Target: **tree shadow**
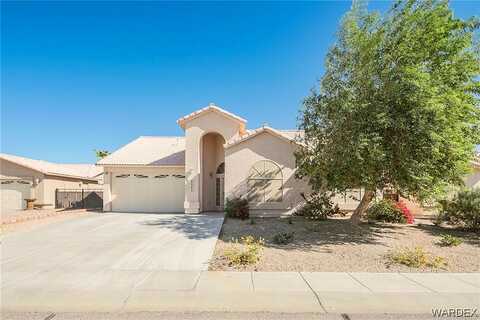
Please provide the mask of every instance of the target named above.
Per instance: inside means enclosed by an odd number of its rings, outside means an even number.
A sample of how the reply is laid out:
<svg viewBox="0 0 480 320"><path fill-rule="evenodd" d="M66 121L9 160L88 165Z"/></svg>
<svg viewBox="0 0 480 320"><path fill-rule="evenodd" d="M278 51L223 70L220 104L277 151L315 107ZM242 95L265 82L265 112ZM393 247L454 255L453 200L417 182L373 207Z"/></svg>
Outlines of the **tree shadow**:
<svg viewBox="0 0 480 320"><path fill-rule="evenodd" d="M287 179L283 179L281 185L276 185L277 180L258 180L253 176L253 172L249 172L246 178L232 188L229 193L228 198L240 197L249 200L249 207L251 216L261 216L276 212L291 213L304 204L304 200L301 195L302 191L308 193L310 189L306 182L302 183L292 175ZM265 202L262 198L264 194L273 195L279 201L273 201Z"/></svg>
<svg viewBox="0 0 480 320"><path fill-rule="evenodd" d="M188 215L184 214L180 215L166 215L152 219L144 220L146 221L137 222L142 225L167 229L183 235L190 239L200 240L202 239L217 238L222 227L223 221L223 213L214 213L216 214Z"/></svg>
<svg viewBox="0 0 480 320"><path fill-rule="evenodd" d="M383 242L387 238L396 238L405 234L402 230L402 226L398 226L387 224L370 224L366 223L358 225L351 224L348 219L335 218L317 222L307 220L301 217L295 217L292 224L288 223L288 218L257 218L254 225L244 221L243 226L236 226L232 228L228 223L232 223L231 219L224 227L225 231L221 239L226 242L234 242L241 237L247 235L251 235L264 239L264 246L274 248L285 250L295 250L319 252L331 252L335 250L334 246L351 245L358 245L369 244L373 245L388 246ZM280 245L275 243L273 239L275 234L293 232L294 236L293 241L287 244ZM242 224L238 221L234 221L233 224Z"/></svg>
<svg viewBox="0 0 480 320"><path fill-rule="evenodd" d="M461 238L464 242L475 246L480 247L480 234L476 232L472 231L465 230L460 228L438 226L433 224L420 224L412 227L428 233L434 236L439 237L446 234Z"/></svg>

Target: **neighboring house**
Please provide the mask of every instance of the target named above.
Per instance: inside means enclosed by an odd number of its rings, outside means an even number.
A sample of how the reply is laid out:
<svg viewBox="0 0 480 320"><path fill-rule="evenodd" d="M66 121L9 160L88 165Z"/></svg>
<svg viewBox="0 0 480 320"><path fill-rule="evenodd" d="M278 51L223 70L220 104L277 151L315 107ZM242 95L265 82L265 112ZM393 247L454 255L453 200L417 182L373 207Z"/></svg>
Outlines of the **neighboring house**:
<svg viewBox="0 0 480 320"><path fill-rule="evenodd" d="M296 130L277 130L267 126L252 130L246 128L247 121L240 117L213 105L209 106L181 118L177 122L185 132L184 137L148 137L142 136L96 163L104 168L104 211L156 212L178 212L193 213L223 210L226 198L243 196L249 198L251 213L264 215L289 213L302 202L301 192L309 190L307 182L295 179L295 161L294 152L298 146L295 138L303 133ZM346 196L336 199L344 209L353 209L357 202Z"/></svg>
<svg viewBox="0 0 480 320"><path fill-rule="evenodd" d="M98 185L102 178L102 169L92 164L60 164L37 160L6 154L0 154L0 183L1 187L0 191L1 205L2 212L26 208L24 199L36 199L35 203L43 206L47 208L53 208L55 205L55 193L56 189L98 189L102 187Z"/></svg>
<svg viewBox="0 0 480 320"><path fill-rule="evenodd" d="M470 188L480 188L480 154L477 154L477 155L472 163L472 171L465 179L465 185Z"/></svg>

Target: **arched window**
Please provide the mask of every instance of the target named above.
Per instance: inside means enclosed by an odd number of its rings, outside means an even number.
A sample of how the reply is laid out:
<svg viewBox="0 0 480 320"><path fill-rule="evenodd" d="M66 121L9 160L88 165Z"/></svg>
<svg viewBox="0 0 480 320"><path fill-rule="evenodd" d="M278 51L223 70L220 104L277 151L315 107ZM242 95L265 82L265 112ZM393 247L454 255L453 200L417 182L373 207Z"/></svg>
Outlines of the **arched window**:
<svg viewBox="0 0 480 320"><path fill-rule="evenodd" d="M268 160L263 160L255 163L250 169L247 181L248 187L248 197L250 202L255 202L259 203L266 202L281 202L283 195L283 177L281 169L276 163Z"/></svg>

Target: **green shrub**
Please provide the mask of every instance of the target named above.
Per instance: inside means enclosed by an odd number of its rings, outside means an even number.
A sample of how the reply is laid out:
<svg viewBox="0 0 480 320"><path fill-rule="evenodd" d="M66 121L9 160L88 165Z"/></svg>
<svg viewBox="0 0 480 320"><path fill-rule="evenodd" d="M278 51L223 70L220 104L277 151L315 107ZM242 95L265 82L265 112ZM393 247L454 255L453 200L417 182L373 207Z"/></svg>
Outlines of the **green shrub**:
<svg viewBox="0 0 480 320"><path fill-rule="evenodd" d="M463 190L457 193L452 200L443 200L439 201L441 208L438 216L437 217L437 223L446 222L450 224L458 226L475 231L480 231L480 188L475 189L469 189Z"/></svg>
<svg viewBox="0 0 480 320"><path fill-rule="evenodd" d="M255 219L254 218L250 218L250 223L251 225L255 225L256 223Z"/></svg>
<svg viewBox="0 0 480 320"><path fill-rule="evenodd" d="M235 244L229 249L224 252L224 256L228 259L230 265L237 266L242 266L254 264L260 259L260 255L264 242L262 238L257 239L252 236L246 236L240 238L240 242L237 240Z"/></svg>
<svg viewBox="0 0 480 320"><path fill-rule="evenodd" d="M331 201L332 194L326 193L313 193L308 196L301 192L301 196L305 199L305 203L300 209L295 212L295 215L299 216L303 216L307 219L314 220L325 220L329 217L341 213L339 207Z"/></svg>
<svg viewBox="0 0 480 320"><path fill-rule="evenodd" d="M406 219L402 211L392 200L387 199L383 199L373 203L367 210L367 219L370 221L377 221L393 223L407 223Z"/></svg>
<svg viewBox="0 0 480 320"><path fill-rule="evenodd" d="M249 218L249 204L247 199L239 198L234 198L232 199L227 199L226 205L225 206L225 210L227 217L235 218L239 218L243 220Z"/></svg>
<svg viewBox="0 0 480 320"><path fill-rule="evenodd" d="M463 243L463 240L457 237L447 234L443 234L437 244L441 246L448 247L453 246L457 246Z"/></svg>
<svg viewBox="0 0 480 320"><path fill-rule="evenodd" d="M432 256L425 252L422 247L416 247L413 249L407 247L399 249L392 252L388 255L389 260L393 263L405 265L409 267L419 268L423 267L440 268L446 266L447 264L444 258L439 256Z"/></svg>
<svg viewBox="0 0 480 320"><path fill-rule="evenodd" d="M293 241L294 237L294 232L281 232L283 233L278 233L273 236L273 242L276 244L281 244L279 245L287 244Z"/></svg>

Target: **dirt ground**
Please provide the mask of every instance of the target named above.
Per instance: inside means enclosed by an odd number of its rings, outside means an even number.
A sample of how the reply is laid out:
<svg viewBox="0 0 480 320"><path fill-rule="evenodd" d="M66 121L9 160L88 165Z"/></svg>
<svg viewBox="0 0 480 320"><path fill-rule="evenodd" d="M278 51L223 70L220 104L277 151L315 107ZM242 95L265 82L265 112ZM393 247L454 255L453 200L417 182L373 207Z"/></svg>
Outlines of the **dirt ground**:
<svg viewBox="0 0 480 320"><path fill-rule="evenodd" d="M38 227L43 225L61 221L85 215L91 212L85 209L65 210L55 210L51 210L29 211L24 211L24 216L32 216L37 213L39 216L38 218L26 219L20 215L18 215L19 218L17 222L13 223L4 224L0 225L0 234L5 234L11 232L30 230Z"/></svg>
<svg viewBox="0 0 480 320"><path fill-rule="evenodd" d="M216 245L215 252L210 264L210 270L253 271L294 271L357 272L480 272L480 235L475 233L434 226L429 219L417 219L415 225L387 224L371 224L365 223L354 227L346 218L338 218L317 222L305 220L302 216L290 218L254 218L254 224L249 220L226 219ZM265 242L260 259L256 264L245 267L231 267L223 254L225 250L232 247L235 239L248 235L263 238ZM399 265L392 265L387 257L388 253L392 250L405 247L413 248L417 246L422 247L427 253L445 258L447 267L439 269L424 268L420 269ZM437 244L441 234L452 234L462 239L463 243L456 247L442 247ZM285 245L278 245L273 242L274 235L281 232L294 232L294 241Z"/></svg>

